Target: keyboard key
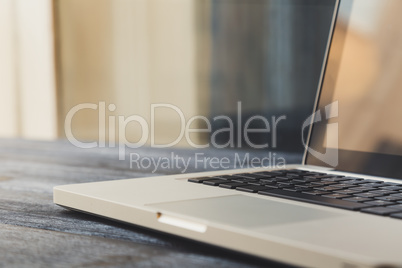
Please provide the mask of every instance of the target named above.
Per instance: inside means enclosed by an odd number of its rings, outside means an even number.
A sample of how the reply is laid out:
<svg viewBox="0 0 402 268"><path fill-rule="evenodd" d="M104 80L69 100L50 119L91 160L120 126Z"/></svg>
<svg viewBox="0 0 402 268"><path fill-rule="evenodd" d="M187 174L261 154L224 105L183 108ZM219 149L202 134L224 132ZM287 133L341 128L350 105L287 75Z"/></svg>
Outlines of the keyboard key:
<svg viewBox="0 0 402 268"><path fill-rule="evenodd" d="M260 186L264 184L263 182L259 181L250 181L246 183L249 185L260 185Z"/></svg>
<svg viewBox="0 0 402 268"><path fill-rule="evenodd" d="M402 190L402 186L384 186L379 188L382 189L396 191Z"/></svg>
<svg viewBox="0 0 402 268"><path fill-rule="evenodd" d="M402 213L398 213L394 214L391 214L390 217L398 219L402 219Z"/></svg>
<svg viewBox="0 0 402 268"><path fill-rule="evenodd" d="M301 182L306 183L311 182L315 182L319 181L319 179L311 178L294 178L293 177L292 182Z"/></svg>
<svg viewBox="0 0 402 268"><path fill-rule="evenodd" d="M382 194L367 192L366 193L354 194L354 196L364 197L369 198L373 198L383 196Z"/></svg>
<svg viewBox="0 0 402 268"><path fill-rule="evenodd" d="M275 180L277 182L283 182L288 181L291 179L284 177L276 177Z"/></svg>
<svg viewBox="0 0 402 268"><path fill-rule="evenodd" d="M303 184L303 186L314 188L312 187L324 187L329 184L334 184L330 182L323 182L319 181L317 182L311 182Z"/></svg>
<svg viewBox="0 0 402 268"><path fill-rule="evenodd" d="M284 177L291 178L302 178L302 175L300 174L289 173Z"/></svg>
<svg viewBox="0 0 402 268"><path fill-rule="evenodd" d="M301 192L306 190L306 189L299 187L293 187L289 188L283 188L283 190L297 192Z"/></svg>
<svg viewBox="0 0 402 268"><path fill-rule="evenodd" d="M360 203L347 201L338 199L328 198L322 196L318 196L301 193L289 191L281 190L274 190L264 191L258 191L259 194L290 199L293 200L311 203L321 205L351 210L358 210L364 208L370 207L371 206L366 204Z"/></svg>
<svg viewBox="0 0 402 268"><path fill-rule="evenodd" d="M402 186L402 184L398 183L390 182L384 182L383 185L390 186Z"/></svg>
<svg viewBox="0 0 402 268"><path fill-rule="evenodd" d="M343 178L354 181L363 181L364 179L356 177L352 177L348 176Z"/></svg>
<svg viewBox="0 0 402 268"><path fill-rule="evenodd" d="M322 179L326 178L333 177L333 175L314 175L310 176L305 176L305 178L309 178Z"/></svg>
<svg viewBox="0 0 402 268"><path fill-rule="evenodd" d="M241 191L252 193L257 193L259 191L268 190L269 188L262 186L248 185L246 186L240 186L236 188L236 190Z"/></svg>
<svg viewBox="0 0 402 268"><path fill-rule="evenodd" d="M219 184L219 188L220 187L228 189L236 189L234 188L242 186L246 186L249 184L234 182L227 182L225 183Z"/></svg>
<svg viewBox="0 0 402 268"><path fill-rule="evenodd" d="M363 183L365 184L360 184L361 186L368 187L376 188L384 186L382 183Z"/></svg>
<svg viewBox="0 0 402 268"><path fill-rule="evenodd" d="M271 183L275 182L275 179L273 178L269 178L271 179L261 179L258 181L265 183Z"/></svg>
<svg viewBox="0 0 402 268"><path fill-rule="evenodd" d="M332 198L339 199L351 197L350 195L341 194L337 193L334 194L324 195L323 196L323 197Z"/></svg>
<svg viewBox="0 0 402 268"><path fill-rule="evenodd" d="M269 171L264 172L258 172L253 174L257 174L267 176L277 176L282 175L282 172L276 171Z"/></svg>
<svg viewBox="0 0 402 268"><path fill-rule="evenodd" d="M215 179L213 180L207 180L203 181L203 184L211 186L218 186L220 184L229 182L226 180L219 179Z"/></svg>
<svg viewBox="0 0 402 268"><path fill-rule="evenodd" d="M384 196L380 197L375 197L375 199L387 201L393 202L394 201L401 201L402 199L402 197L396 196Z"/></svg>
<svg viewBox="0 0 402 268"><path fill-rule="evenodd" d="M363 187L359 186L359 187L348 188L351 189L358 191L365 192L378 190L377 188L365 187Z"/></svg>
<svg viewBox="0 0 402 268"><path fill-rule="evenodd" d="M304 184L296 184L295 187L302 188L306 191L311 189L312 191L314 188L315 187L307 186Z"/></svg>
<svg viewBox="0 0 402 268"><path fill-rule="evenodd" d="M216 179L218 178L210 177L200 177L198 178L192 178L188 179L189 182L198 183L203 183L204 181Z"/></svg>
<svg viewBox="0 0 402 268"><path fill-rule="evenodd" d="M379 188L377 187L382 187L385 185L382 183L377 183L373 182L371 183L366 183L360 184L361 186L368 187Z"/></svg>
<svg viewBox="0 0 402 268"><path fill-rule="evenodd" d="M312 185L314 187L322 186L322 187L330 185L335 185L336 183L337 182L322 181L319 181L315 182L311 182L310 185Z"/></svg>
<svg viewBox="0 0 402 268"><path fill-rule="evenodd" d="M365 202L365 204L376 206L387 206L395 204L396 203L392 202L381 200L377 200L373 201Z"/></svg>
<svg viewBox="0 0 402 268"><path fill-rule="evenodd" d="M391 205L387 206L387 207L401 210L402 212L402 204L394 204L396 205Z"/></svg>
<svg viewBox="0 0 402 268"><path fill-rule="evenodd" d="M373 207L371 208L366 208L361 210L362 212L367 213L379 215L386 216L384 215L389 215L394 213L398 213L399 211L400 210L386 207Z"/></svg>
<svg viewBox="0 0 402 268"><path fill-rule="evenodd" d="M263 186L267 188L268 189L279 189L279 187L275 184L264 184Z"/></svg>
<svg viewBox="0 0 402 268"><path fill-rule="evenodd" d="M326 186L324 187L320 187L316 188L317 190L328 191L332 191L341 190L342 188L330 186Z"/></svg>
<svg viewBox="0 0 402 268"><path fill-rule="evenodd" d="M322 181L326 181L337 182L341 182L349 180L350 179L346 179L345 177L340 178L338 177L332 177L330 178L326 178L322 179Z"/></svg>
<svg viewBox="0 0 402 268"><path fill-rule="evenodd" d="M356 202L362 202L371 201L375 200L371 198L367 198L354 196L355 197L344 198L343 200L347 201Z"/></svg>
<svg viewBox="0 0 402 268"><path fill-rule="evenodd" d="M256 179L266 178L266 177L261 175L249 173L243 173L241 174L235 174L232 176L239 177L243 177L247 178Z"/></svg>
<svg viewBox="0 0 402 268"><path fill-rule="evenodd" d="M367 183L383 183L383 181L370 179L364 179L364 182Z"/></svg>
<svg viewBox="0 0 402 268"><path fill-rule="evenodd" d="M363 181L361 180L350 180L346 181L343 181L342 183L350 185L359 185L363 183Z"/></svg>
<svg viewBox="0 0 402 268"><path fill-rule="evenodd" d="M355 186L353 185L341 183L337 183L339 184L334 184L330 186L341 188L350 188Z"/></svg>
<svg viewBox="0 0 402 268"><path fill-rule="evenodd" d="M351 189L337 190L333 191L336 193L342 194L346 194L350 195L353 194L362 193L361 191L357 191L352 188Z"/></svg>
<svg viewBox="0 0 402 268"><path fill-rule="evenodd" d="M387 190L381 189L379 190L369 191L369 193L376 193L385 195L394 194L398 192Z"/></svg>
<svg viewBox="0 0 402 268"><path fill-rule="evenodd" d="M289 172L294 173L300 173L305 174L303 173L308 173L308 171L296 169L293 169L289 170Z"/></svg>
<svg viewBox="0 0 402 268"><path fill-rule="evenodd" d="M230 181L237 182L245 182L243 183L254 181L254 182L258 180L255 179L242 177L234 177L230 179L232 180Z"/></svg>
<svg viewBox="0 0 402 268"><path fill-rule="evenodd" d="M323 195L330 194L329 192L316 190L311 190L313 191L305 191L302 193L313 195Z"/></svg>

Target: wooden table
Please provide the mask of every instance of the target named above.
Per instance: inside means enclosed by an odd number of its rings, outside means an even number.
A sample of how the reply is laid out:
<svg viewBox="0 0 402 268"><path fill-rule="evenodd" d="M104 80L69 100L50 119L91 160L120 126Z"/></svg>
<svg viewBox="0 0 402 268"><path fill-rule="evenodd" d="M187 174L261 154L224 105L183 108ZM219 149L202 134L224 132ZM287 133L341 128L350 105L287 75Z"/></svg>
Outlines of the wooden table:
<svg viewBox="0 0 402 268"><path fill-rule="evenodd" d="M182 171L173 169L165 170L158 169L155 174L150 170L131 169L128 158L124 161L118 161L118 152L115 148L79 149L65 141L45 142L18 140L0 140L0 199L0 266L56 267L75 266L93 267L97 266L136 267L282 267L281 265L245 255L165 234L155 232L139 227L126 225L88 215L66 210L53 204L52 199L52 188L57 185L85 182L120 179L178 173ZM135 152L144 157L170 156L172 149L160 149L143 148L127 150L127 154ZM233 156L233 151L223 150L206 150L204 154L214 156ZM195 151L184 149L174 149L174 153L184 157L191 157ZM296 163L301 161L301 155L286 154L287 163ZM192 166L186 172L203 171Z"/></svg>

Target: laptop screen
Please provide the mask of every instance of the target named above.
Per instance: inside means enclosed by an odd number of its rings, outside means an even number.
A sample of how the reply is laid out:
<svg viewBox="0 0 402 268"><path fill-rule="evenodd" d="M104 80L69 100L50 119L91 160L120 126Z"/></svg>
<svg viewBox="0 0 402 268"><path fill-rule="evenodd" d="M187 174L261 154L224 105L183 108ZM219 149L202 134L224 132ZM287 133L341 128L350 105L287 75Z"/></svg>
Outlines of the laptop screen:
<svg viewBox="0 0 402 268"><path fill-rule="evenodd" d="M400 13L402 6L402 0L341 0L339 6L320 94L318 100L318 110L319 116L315 118L306 160L306 164L325 166L331 166L338 170L395 178L402 178L402 17Z"/></svg>

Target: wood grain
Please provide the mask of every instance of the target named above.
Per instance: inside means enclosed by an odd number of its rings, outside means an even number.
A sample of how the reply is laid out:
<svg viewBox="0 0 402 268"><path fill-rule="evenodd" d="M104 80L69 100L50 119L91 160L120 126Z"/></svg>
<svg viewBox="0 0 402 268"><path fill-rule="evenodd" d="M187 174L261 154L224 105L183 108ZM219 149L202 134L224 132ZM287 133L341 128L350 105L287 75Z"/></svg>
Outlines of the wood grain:
<svg viewBox="0 0 402 268"><path fill-rule="evenodd" d="M95 266L116 267L255 267L263 266L280 267L278 264L172 236L155 232L138 227L126 225L88 215L66 210L53 204L52 199L52 187L61 184L152 176L177 173L182 170L157 170L156 174L148 170L138 170L130 169L128 160L119 162L117 149L99 149L83 150L75 147L64 141L48 142L17 140L0 140L0 266L60 267L69 266L91 267ZM134 151L145 157L157 157L169 154L171 150L157 150L149 148L143 148L139 150L128 150L127 154ZM205 150L206 155L233 156L233 151L218 150ZM191 157L194 151L183 149L175 149L175 153L179 154L183 157ZM301 155L282 155L291 163L299 162ZM253 155L264 155L264 153L254 153ZM189 171L202 171L193 169Z"/></svg>

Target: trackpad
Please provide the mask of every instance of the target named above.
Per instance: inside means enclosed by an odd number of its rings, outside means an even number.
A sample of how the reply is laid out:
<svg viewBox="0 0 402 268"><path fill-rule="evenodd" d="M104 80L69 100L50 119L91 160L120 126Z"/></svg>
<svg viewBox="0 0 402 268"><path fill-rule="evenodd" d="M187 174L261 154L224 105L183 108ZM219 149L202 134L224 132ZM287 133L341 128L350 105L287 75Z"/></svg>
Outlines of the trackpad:
<svg viewBox="0 0 402 268"><path fill-rule="evenodd" d="M180 215L181 214L208 221L226 224L241 227L248 228L268 226L284 224L328 218L333 217L344 216L344 214L295 205L242 195L229 196L210 198L171 202L167 203L150 204L147 205L159 209L165 212L173 212Z"/></svg>

